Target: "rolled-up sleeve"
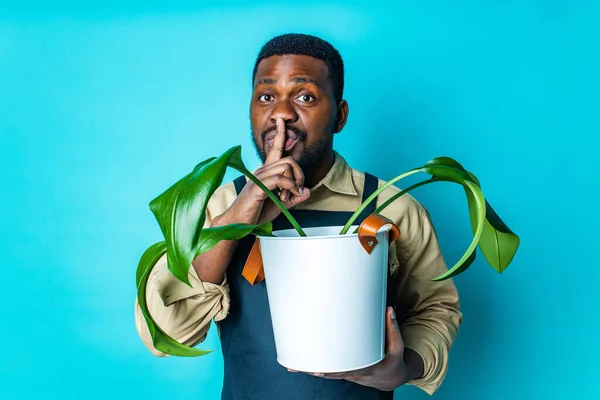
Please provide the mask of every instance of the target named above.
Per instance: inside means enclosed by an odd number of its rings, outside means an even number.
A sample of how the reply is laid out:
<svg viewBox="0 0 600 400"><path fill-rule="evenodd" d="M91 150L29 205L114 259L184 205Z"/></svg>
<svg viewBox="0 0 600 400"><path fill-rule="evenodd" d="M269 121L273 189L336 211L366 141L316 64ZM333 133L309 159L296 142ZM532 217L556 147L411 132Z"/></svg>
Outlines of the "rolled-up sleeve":
<svg viewBox="0 0 600 400"><path fill-rule="evenodd" d="M211 320L220 321L226 317L229 309L229 287L226 280L220 285L200 281L193 267L190 267L189 277L192 287L188 286L174 277L168 269L165 255L154 266L149 278L146 295L149 312L160 328L171 337L177 341L188 346L193 346L205 340L210 327ZM135 318L136 328L145 346L156 356L165 356L168 355L155 349L146 323L136 298L135 305Z"/></svg>
<svg viewBox="0 0 600 400"><path fill-rule="evenodd" d="M459 325L462 321L458 295L454 282L450 279L438 283L431 280L448 270L441 252L435 231L426 210L419 206L410 225L408 239L399 243L396 252L399 264L393 279L396 283L395 294L398 319L405 347L413 350L421 356L424 362L424 373L422 377L407 383L418 387L431 395L438 389L446 375L448 367L449 351L456 337Z"/></svg>

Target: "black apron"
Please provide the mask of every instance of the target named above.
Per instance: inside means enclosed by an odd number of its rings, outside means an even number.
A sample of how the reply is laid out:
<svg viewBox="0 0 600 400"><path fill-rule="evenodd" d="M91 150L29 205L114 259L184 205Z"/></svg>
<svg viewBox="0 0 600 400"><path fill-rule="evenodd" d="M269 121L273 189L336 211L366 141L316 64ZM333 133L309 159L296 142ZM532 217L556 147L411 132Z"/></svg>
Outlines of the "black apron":
<svg viewBox="0 0 600 400"><path fill-rule="evenodd" d="M264 280L254 286L250 285L241 273L255 239L252 234L241 240L227 270L227 277L230 287L230 310L228 316L219 323L221 344L224 360L224 376L222 394L222 400L393 400L393 392L385 392L343 380L335 380L316 377L301 372L291 373L277 362L276 351L267 294ZM351 216L353 212L302 210L289 210L302 227L343 226ZM363 201L378 188L378 179L373 175L365 174ZM289 229L293 228L285 216L282 214L273 221L273 230ZM375 210L376 199L364 211L357 220L356 225L360 223ZM233 181L238 195L246 183L245 177L241 176Z"/></svg>

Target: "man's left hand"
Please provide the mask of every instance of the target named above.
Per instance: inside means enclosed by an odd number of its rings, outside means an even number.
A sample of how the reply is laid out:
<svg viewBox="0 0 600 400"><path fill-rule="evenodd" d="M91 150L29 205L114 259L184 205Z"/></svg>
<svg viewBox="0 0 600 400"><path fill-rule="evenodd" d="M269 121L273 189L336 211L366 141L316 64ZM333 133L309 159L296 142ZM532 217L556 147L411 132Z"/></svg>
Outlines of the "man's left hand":
<svg viewBox="0 0 600 400"><path fill-rule="evenodd" d="M396 320L394 310L388 306L386 318L386 354L383 360L372 366L354 371L339 373L309 373L310 375L330 379L342 379L366 386L375 388L384 391L392 391L412 379L416 378L414 368L410 368L405 361L404 357L405 349L400 330Z"/></svg>

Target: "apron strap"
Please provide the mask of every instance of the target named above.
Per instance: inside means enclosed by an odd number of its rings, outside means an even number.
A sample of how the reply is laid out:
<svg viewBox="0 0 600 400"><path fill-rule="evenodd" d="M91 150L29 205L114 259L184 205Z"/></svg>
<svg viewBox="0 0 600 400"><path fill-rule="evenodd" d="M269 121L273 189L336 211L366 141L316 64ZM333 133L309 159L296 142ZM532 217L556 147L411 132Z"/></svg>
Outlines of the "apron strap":
<svg viewBox="0 0 600 400"><path fill-rule="evenodd" d="M236 195L239 195L242 190L246 184L247 183L246 178L244 175L241 175L234 180L234 186L236 191Z"/></svg>
<svg viewBox="0 0 600 400"><path fill-rule="evenodd" d="M362 199L361 202L362 203L378 189L378 178L371 174L365 172L365 179ZM362 221L365 219L376 210L377 199L374 199L363 211L357 220Z"/></svg>

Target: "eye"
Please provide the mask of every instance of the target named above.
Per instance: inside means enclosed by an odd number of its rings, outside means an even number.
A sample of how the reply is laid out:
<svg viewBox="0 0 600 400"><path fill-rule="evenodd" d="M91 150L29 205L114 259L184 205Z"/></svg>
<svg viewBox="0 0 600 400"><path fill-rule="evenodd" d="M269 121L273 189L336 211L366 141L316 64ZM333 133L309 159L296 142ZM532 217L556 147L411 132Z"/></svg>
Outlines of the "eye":
<svg viewBox="0 0 600 400"><path fill-rule="evenodd" d="M299 101L307 103L312 102L315 100L316 100L314 96L306 94L299 96L298 99Z"/></svg>
<svg viewBox="0 0 600 400"><path fill-rule="evenodd" d="M259 97L259 101L264 102L271 102L273 100L273 96L268 94L264 94Z"/></svg>

